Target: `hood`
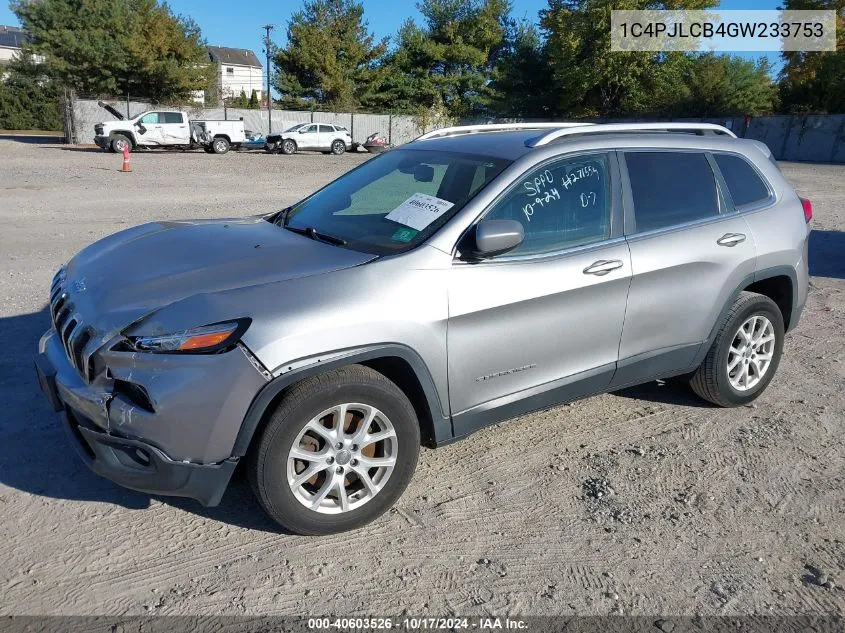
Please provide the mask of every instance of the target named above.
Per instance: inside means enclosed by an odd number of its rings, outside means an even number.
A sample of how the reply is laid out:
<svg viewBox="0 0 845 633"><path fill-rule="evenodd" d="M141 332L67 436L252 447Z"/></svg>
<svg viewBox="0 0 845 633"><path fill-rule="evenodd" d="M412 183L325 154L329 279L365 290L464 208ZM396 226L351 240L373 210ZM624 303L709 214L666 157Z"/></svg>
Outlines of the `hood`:
<svg viewBox="0 0 845 633"><path fill-rule="evenodd" d="M98 105L107 111L114 116L119 120L123 120L125 119L124 115L109 104L103 101L98 101Z"/></svg>
<svg viewBox="0 0 845 633"><path fill-rule="evenodd" d="M322 274L362 264L375 258L373 254L361 253L324 243L290 232L260 218L225 220L165 222L145 224L107 237L82 250L67 266L65 285L77 310L87 324L104 334L123 328L157 309L192 296Z"/></svg>

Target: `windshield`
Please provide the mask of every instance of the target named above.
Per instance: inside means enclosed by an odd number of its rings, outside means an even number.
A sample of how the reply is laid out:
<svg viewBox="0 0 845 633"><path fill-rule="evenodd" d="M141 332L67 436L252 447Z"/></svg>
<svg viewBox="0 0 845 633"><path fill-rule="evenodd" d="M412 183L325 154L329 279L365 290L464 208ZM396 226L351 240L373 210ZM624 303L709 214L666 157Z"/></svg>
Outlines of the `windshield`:
<svg viewBox="0 0 845 633"><path fill-rule="evenodd" d="M283 214L285 226L291 229L330 237L335 242L356 250L379 254L386 254L409 250L424 241L443 225L479 191L509 165L511 161L483 156L412 149L385 152L346 174Z"/></svg>
<svg viewBox="0 0 845 633"><path fill-rule="evenodd" d="M303 123L301 123L293 126L285 130L284 132L292 132L297 130L307 124Z"/></svg>

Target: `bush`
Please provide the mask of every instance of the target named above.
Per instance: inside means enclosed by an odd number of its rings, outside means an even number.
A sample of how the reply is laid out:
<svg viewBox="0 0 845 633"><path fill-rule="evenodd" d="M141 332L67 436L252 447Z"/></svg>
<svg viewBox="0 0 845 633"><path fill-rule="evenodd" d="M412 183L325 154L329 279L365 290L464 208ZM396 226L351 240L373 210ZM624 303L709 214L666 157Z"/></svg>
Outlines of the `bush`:
<svg viewBox="0 0 845 633"><path fill-rule="evenodd" d="M10 64L8 75L0 81L0 129L35 130L55 131L63 128L60 113L60 92L57 86L42 74L37 64L28 56L21 56Z"/></svg>

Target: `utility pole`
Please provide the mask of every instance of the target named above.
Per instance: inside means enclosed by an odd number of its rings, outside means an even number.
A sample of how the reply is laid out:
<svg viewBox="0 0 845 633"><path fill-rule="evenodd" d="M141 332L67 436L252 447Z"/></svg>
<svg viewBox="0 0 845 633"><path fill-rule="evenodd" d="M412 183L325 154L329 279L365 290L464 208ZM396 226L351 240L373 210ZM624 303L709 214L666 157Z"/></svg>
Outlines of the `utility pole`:
<svg viewBox="0 0 845 633"><path fill-rule="evenodd" d="M267 82L267 89L266 96L268 108L268 126L269 130L268 134L272 134L272 109L271 86L271 49L272 43L270 37L270 32L275 26L271 24L268 24L263 27L266 31L265 42Z"/></svg>

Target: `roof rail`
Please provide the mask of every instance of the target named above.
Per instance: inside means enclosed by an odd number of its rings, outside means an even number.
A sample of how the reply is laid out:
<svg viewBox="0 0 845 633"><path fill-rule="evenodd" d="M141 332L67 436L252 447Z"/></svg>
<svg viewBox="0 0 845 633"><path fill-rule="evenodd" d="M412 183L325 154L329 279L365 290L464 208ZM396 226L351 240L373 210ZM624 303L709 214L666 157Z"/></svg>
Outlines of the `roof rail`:
<svg viewBox="0 0 845 633"><path fill-rule="evenodd" d="M614 123L583 126L579 125L554 130L536 138L526 141L526 147L537 147L545 145L559 138L572 135L585 134L594 134L635 131L682 131L702 133L707 132L725 135L736 138L735 134L727 128L716 124L706 123Z"/></svg>
<svg viewBox="0 0 845 633"><path fill-rule="evenodd" d="M484 132L516 130L526 130L559 129L573 127L581 127L593 124L582 123L560 122L540 122L536 123L515 123L493 124L481 124L461 126L455 126L437 129L423 134L414 140L420 140L465 134Z"/></svg>

